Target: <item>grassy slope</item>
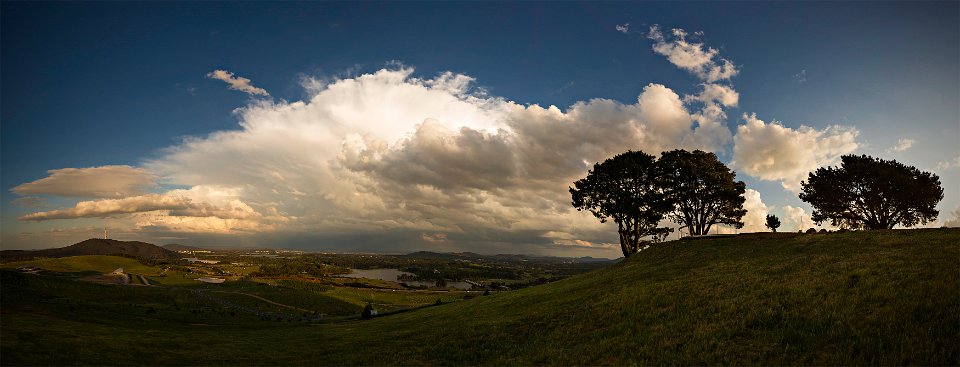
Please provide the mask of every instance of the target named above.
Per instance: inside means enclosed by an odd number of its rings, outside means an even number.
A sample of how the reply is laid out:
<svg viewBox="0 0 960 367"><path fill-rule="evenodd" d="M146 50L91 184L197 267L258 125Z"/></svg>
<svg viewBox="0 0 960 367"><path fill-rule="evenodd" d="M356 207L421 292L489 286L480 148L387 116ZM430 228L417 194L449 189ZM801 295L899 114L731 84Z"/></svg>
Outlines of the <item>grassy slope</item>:
<svg viewBox="0 0 960 367"><path fill-rule="evenodd" d="M364 321L322 325L252 322L240 328L232 321L200 327L176 322L135 323L123 313L106 322L91 316L64 316L53 304L7 306L18 290L4 286L2 329L2 364L137 364L148 358L155 364L311 364L624 364L647 363L696 364L892 364L957 365L960 361L960 230L932 230L802 235L763 235L673 243L645 251L613 267L551 284ZM29 292L44 292L32 284Z"/></svg>
<svg viewBox="0 0 960 367"><path fill-rule="evenodd" d="M6 263L1 266L5 268L14 268L25 265L34 265L44 269L53 271L71 273L87 271L95 271L108 274L119 268L123 268L125 272L147 275L154 275L159 273L160 269L153 267L143 265L134 259L116 256L96 255L86 255L82 256L78 256L59 258L50 258Z"/></svg>

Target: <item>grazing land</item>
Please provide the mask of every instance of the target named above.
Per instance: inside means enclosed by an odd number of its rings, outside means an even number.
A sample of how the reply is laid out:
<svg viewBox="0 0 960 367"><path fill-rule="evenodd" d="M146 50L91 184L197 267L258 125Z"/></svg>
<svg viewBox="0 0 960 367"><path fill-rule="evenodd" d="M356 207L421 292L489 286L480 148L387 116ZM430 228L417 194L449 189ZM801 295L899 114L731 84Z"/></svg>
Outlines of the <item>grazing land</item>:
<svg viewBox="0 0 960 367"><path fill-rule="evenodd" d="M489 293L374 287L353 287L327 283L319 276L242 276L222 284L189 283L186 274L198 276L183 265L125 266L155 285L107 285L83 281L81 277L119 264L103 262L134 260L81 259L92 265L84 267L76 258L49 260L51 268L27 275L14 270L23 263L5 263L0 299L2 365L127 365L148 362L157 365L445 365L454 364L595 365L662 364L839 365L862 364L905 365L960 365L960 229L926 229L816 234L768 233L725 238L671 241L640 252L609 267L539 285ZM356 316L367 302L386 312L368 321Z"/></svg>

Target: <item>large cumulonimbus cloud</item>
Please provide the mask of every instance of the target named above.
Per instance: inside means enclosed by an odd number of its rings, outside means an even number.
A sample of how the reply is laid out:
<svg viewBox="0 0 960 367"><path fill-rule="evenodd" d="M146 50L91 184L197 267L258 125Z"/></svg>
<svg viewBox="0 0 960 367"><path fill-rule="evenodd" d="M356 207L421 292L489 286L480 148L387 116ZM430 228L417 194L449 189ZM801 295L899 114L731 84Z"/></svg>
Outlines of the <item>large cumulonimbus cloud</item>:
<svg viewBox="0 0 960 367"><path fill-rule="evenodd" d="M306 235L356 249L402 250L424 248L517 252L548 252L563 249L601 250L613 256L618 250L615 228L571 207L567 187L596 163L629 149L655 154L675 148L723 151L733 139L727 127L725 109L737 105L740 96L727 81L737 73L731 61L719 57L717 50L687 41L683 30L675 30L671 39L653 31L654 49L701 80L701 89L695 94L682 96L663 84L647 84L632 104L600 98L579 102L563 110L554 106L524 105L475 91L472 77L447 72L430 79L414 77L412 68L398 67L328 82L305 80L304 85L311 96L302 102L254 100L237 112L240 128L187 139L143 164L144 169L160 177L163 184L189 187L162 193L80 203L72 208L29 214L25 220L83 217L122 217L128 227L173 232L283 234L288 239ZM736 167L761 178L790 180L854 146L855 132L794 130L755 121L737 131ZM748 228L760 231L766 208L756 190L747 193ZM748 151L774 154L773 161L753 161ZM794 149L813 158L792 161L785 149ZM780 148L772 138L791 144ZM840 142L844 148L830 148Z"/></svg>
<svg viewBox="0 0 960 367"><path fill-rule="evenodd" d="M712 149L730 139L727 130L703 132L677 93L663 85L648 84L632 105L603 99L577 103L564 111L555 107L525 106L498 98L470 93L469 77L446 73L434 79L415 79L410 68L384 70L330 83L307 101L288 103L257 102L240 111L242 130L214 133L207 137L189 140L168 150L163 158L148 162L146 166L175 184L230 188L243 192L242 199L253 207L296 218L289 226L334 231L421 231L419 238L456 240L456 234L501 231L530 234L529 241L564 244L570 246L611 246L609 229L570 207L567 186L586 172L588 166L628 149L657 152L678 147ZM724 97L703 97L713 102Z"/></svg>

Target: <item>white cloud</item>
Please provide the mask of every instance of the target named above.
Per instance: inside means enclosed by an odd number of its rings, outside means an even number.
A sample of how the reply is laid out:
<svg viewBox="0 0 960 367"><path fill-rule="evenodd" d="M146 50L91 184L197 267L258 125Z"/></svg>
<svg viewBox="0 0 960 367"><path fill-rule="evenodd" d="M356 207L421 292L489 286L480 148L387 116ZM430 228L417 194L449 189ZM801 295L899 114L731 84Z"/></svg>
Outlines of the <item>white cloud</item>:
<svg viewBox="0 0 960 367"><path fill-rule="evenodd" d="M146 193L150 188L154 187L157 176L147 170L124 165L111 165L98 167L80 168L68 168L49 170L49 176L38 180L16 186L10 190L18 195L50 195L74 197L121 197Z"/></svg>
<svg viewBox="0 0 960 367"><path fill-rule="evenodd" d="M625 23L621 25L620 24L616 25L615 28L617 31L622 33L627 34L629 33L629 29L630 25L629 23Z"/></svg>
<svg viewBox="0 0 960 367"><path fill-rule="evenodd" d="M18 218L23 221L44 221L62 219L93 218L113 218L112 225L128 230L140 228L163 228L169 231L182 232L231 233L239 231L268 231L274 229L276 225L288 222L292 219L284 216L274 208L263 208L259 211L239 199L243 190L200 186L196 186L188 190L172 190L163 194L152 194L113 199L105 199L79 202L74 207L34 213Z"/></svg>
<svg viewBox="0 0 960 367"><path fill-rule="evenodd" d="M953 218L944 221L943 226L944 227L952 228L956 228L960 227L960 206L958 206L950 213Z"/></svg>
<svg viewBox="0 0 960 367"><path fill-rule="evenodd" d="M236 76L231 72L217 69L207 74L207 77L213 79L220 80L228 84L230 89L240 91L252 95L269 96L269 93L264 89L253 86L250 79L242 77Z"/></svg>
<svg viewBox="0 0 960 367"><path fill-rule="evenodd" d="M762 232L767 231L766 225L766 217L769 213L769 208L764 204L758 191L751 189L747 189L744 194L745 200L743 208L747 210L747 214L742 219L744 226L741 230L741 232Z"/></svg>
<svg viewBox="0 0 960 367"><path fill-rule="evenodd" d="M943 171L956 168L960 168L960 154L958 156L951 160L944 161L938 162L936 169L938 171Z"/></svg>
<svg viewBox="0 0 960 367"><path fill-rule="evenodd" d="M785 228L788 222L794 231L799 230L805 231L810 228L814 228L815 224L808 213L802 208L787 205L783 207L783 209L786 215L783 222Z"/></svg>
<svg viewBox="0 0 960 367"><path fill-rule="evenodd" d="M795 207L786 204L783 208L787 218L781 218L782 226L781 228L790 228L794 231L800 230L805 231L811 228L833 230L839 229L830 224L829 220L818 225L812 219L811 215L806 212L803 208Z"/></svg>
<svg viewBox="0 0 960 367"><path fill-rule="evenodd" d="M764 180L779 181L785 189L795 193L801 190L800 182L807 178L808 173L820 167L831 165L838 161L840 156L855 151L859 146L856 140L859 133L855 128L834 126L819 130L804 126L794 129L783 126L776 122L768 124L757 118L755 114L749 115L744 114L745 124L738 127L734 140L733 166L738 170Z"/></svg>
<svg viewBox="0 0 960 367"><path fill-rule="evenodd" d="M729 86L717 84L707 83L702 85L702 91L697 95L688 95L684 97L684 101L691 104L699 103L703 106L699 111L690 115L698 125L696 133L688 137L684 145L708 151L720 151L730 142L731 135L726 125L727 115L723 107L736 107L739 101L739 93Z"/></svg>
<svg viewBox="0 0 960 367"><path fill-rule="evenodd" d="M151 194L117 199L106 199L91 201L81 201L72 208L33 213L23 216L19 220L30 221L40 221L58 219L67 219L97 217L106 217L114 215L160 210L187 210L191 205L190 199L180 197L175 197L156 194Z"/></svg>
<svg viewBox="0 0 960 367"><path fill-rule="evenodd" d="M675 66L692 73L705 82L711 83L732 78L739 72L730 60L720 57L717 49L707 47L702 43L689 42L686 38L687 34L683 29L673 29L670 35L664 35L659 26L655 25L650 28L648 37L654 41L653 51L666 57Z"/></svg>
<svg viewBox="0 0 960 367"><path fill-rule="evenodd" d="M905 138L900 138L897 144L886 151L886 153L898 152L902 152L907 150L911 148L917 140Z"/></svg>

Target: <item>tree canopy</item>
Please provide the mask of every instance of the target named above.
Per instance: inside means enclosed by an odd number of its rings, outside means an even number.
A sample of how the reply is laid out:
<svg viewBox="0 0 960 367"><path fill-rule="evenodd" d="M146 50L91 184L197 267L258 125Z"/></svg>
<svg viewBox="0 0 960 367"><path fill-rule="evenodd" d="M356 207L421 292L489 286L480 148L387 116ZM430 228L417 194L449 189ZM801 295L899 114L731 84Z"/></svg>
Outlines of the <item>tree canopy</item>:
<svg viewBox="0 0 960 367"><path fill-rule="evenodd" d="M688 228L692 235L707 235L714 224L724 224L742 228L744 224L741 220L747 211L743 209L745 185L742 181L735 181L736 173L732 171L719 160L715 154L697 150L690 152L683 150L675 150L663 153L659 161L660 176L669 199L675 206L669 216L671 220Z"/></svg>
<svg viewBox="0 0 960 367"><path fill-rule="evenodd" d="M650 243L662 241L672 230L656 226L673 207L661 188L655 157L640 151L628 151L594 165L593 169L589 171L587 177L577 181L569 190L572 196L572 205L579 210L588 210L602 222L612 218L617 223L621 247L625 257L629 257ZM643 240L649 236L652 240Z"/></svg>
<svg viewBox="0 0 960 367"><path fill-rule="evenodd" d="M765 226L773 231L773 232L777 232L777 228L781 227L781 222L777 216L772 214L768 214L766 217L766 221Z"/></svg>
<svg viewBox="0 0 960 367"><path fill-rule="evenodd" d="M934 207L943 199L943 189L937 175L891 160L885 160L864 155L846 155L841 157L841 165L836 167L822 167L810 173L807 180L801 183L802 191L799 195L800 199L811 204L813 209L812 219L818 224L829 220L832 225L850 229L890 229L899 224L908 227L936 220L939 213Z"/></svg>

